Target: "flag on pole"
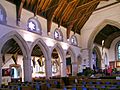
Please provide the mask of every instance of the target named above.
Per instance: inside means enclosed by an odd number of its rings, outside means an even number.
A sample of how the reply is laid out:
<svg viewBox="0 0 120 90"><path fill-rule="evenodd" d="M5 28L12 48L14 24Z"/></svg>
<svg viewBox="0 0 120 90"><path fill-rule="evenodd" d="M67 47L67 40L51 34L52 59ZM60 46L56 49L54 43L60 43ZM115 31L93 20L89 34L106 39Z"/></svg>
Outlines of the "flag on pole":
<svg viewBox="0 0 120 90"><path fill-rule="evenodd" d="M40 57L37 61L40 67L44 66L43 65L42 57Z"/></svg>
<svg viewBox="0 0 120 90"><path fill-rule="evenodd" d="M17 51L16 53L12 55L12 58L15 64L17 65L17 55L18 57L17 53L18 55Z"/></svg>
<svg viewBox="0 0 120 90"><path fill-rule="evenodd" d="M34 69L35 67L36 61L35 63L35 58L34 56L32 60L33 64Z"/></svg>
<svg viewBox="0 0 120 90"><path fill-rule="evenodd" d="M55 59L55 63L59 66L59 63L57 59Z"/></svg>

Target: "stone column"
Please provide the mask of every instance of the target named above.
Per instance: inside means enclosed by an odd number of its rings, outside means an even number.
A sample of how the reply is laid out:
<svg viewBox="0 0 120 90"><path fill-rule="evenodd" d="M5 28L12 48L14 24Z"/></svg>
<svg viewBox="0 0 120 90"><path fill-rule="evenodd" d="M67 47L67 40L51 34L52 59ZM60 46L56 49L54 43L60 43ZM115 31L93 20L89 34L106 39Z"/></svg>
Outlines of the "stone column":
<svg viewBox="0 0 120 90"><path fill-rule="evenodd" d="M92 70L93 68L93 64L94 58L92 54L92 49L88 49L89 51L88 50L89 54L88 52L89 56L88 54L89 58L88 56L89 60L89 65Z"/></svg>
<svg viewBox="0 0 120 90"><path fill-rule="evenodd" d="M2 55L0 53L0 86L1 88L2 80Z"/></svg>
<svg viewBox="0 0 120 90"><path fill-rule="evenodd" d="M86 49L82 49L82 53L83 63L84 65L85 63L86 67L92 67L92 63L90 59L89 49L85 48Z"/></svg>
<svg viewBox="0 0 120 90"><path fill-rule="evenodd" d="M72 76L76 76L78 71L78 67L77 60L77 56L74 56L74 60L72 62Z"/></svg>
<svg viewBox="0 0 120 90"><path fill-rule="evenodd" d="M45 69L46 67L46 77L48 80L51 76L52 78L52 69L51 56L51 48L48 49L50 49L50 53L49 51L47 56L46 54L46 62L45 65L46 63Z"/></svg>
<svg viewBox="0 0 120 90"><path fill-rule="evenodd" d="M28 56L23 56L23 64L24 76L24 81L31 82L32 82L32 73L31 60L31 56L27 57Z"/></svg>
<svg viewBox="0 0 120 90"><path fill-rule="evenodd" d="M71 59L72 71L72 76L75 76L75 73L77 69L76 66L76 59L77 61L76 56L72 55L71 54Z"/></svg>
<svg viewBox="0 0 120 90"><path fill-rule="evenodd" d="M51 60L50 55L49 57L46 61L46 67L45 65L46 71L46 77L48 80L51 76L52 78L52 71Z"/></svg>
<svg viewBox="0 0 120 90"><path fill-rule="evenodd" d="M63 77L67 76L66 71L66 54L65 56L66 51L65 50L63 56L64 57L60 58L64 60L61 60L60 64L61 66L61 77Z"/></svg>

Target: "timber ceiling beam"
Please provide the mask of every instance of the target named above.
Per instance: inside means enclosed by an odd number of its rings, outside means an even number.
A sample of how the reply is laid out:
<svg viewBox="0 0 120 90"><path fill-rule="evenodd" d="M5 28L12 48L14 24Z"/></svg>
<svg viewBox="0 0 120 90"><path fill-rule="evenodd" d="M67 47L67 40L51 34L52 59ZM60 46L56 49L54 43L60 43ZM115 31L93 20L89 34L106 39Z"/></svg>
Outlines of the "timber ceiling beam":
<svg viewBox="0 0 120 90"><path fill-rule="evenodd" d="M99 3L100 2L96 3L95 4L95 5L89 7L86 11L86 13L85 11L81 18L78 19L76 24L74 26L75 29L74 30L75 33L78 28L79 25L80 29L79 27L80 30L82 26L83 28L83 26L87 20L85 19L88 19L93 12L96 8ZM81 23L81 24L80 25L80 23Z"/></svg>
<svg viewBox="0 0 120 90"><path fill-rule="evenodd" d="M26 7L28 7L30 3L31 0L26 0Z"/></svg>
<svg viewBox="0 0 120 90"><path fill-rule="evenodd" d="M84 9L82 10L78 12L79 11L74 11L74 13L70 16L69 20L65 23L62 24L65 25L63 24L68 25L70 25L68 24L74 21L78 21L76 20L81 18L80 17L84 14L82 13L85 12L85 9Z"/></svg>
<svg viewBox="0 0 120 90"><path fill-rule="evenodd" d="M47 12L49 11L50 13L50 10L55 8L59 5L58 4L52 5L50 8L49 5L51 2L51 0L50 1L47 5L45 9L43 9L41 5L39 5L38 10L39 11L37 11L40 16L42 14L40 13ZM50 14L49 12L48 16ZM40 8L40 6L41 6L41 7Z"/></svg>
<svg viewBox="0 0 120 90"><path fill-rule="evenodd" d="M17 20L16 24L19 25L19 23L21 16L22 9L24 4L25 0L21 0L20 7L17 8L19 8L17 12Z"/></svg>
<svg viewBox="0 0 120 90"><path fill-rule="evenodd" d="M57 5L55 4L56 5L53 9L52 7L52 10L48 11L47 18L47 30L48 36L50 32L53 19L55 16L55 12L59 5L60 1L55 2L57 3ZM52 6L54 6L53 4Z"/></svg>
<svg viewBox="0 0 120 90"><path fill-rule="evenodd" d="M70 21L67 22L67 25L68 23L74 22L74 23L72 23L73 24L77 21L79 22L77 23L76 28L78 25L80 23L81 19L83 19L85 16L93 12L93 11L89 11L89 9L87 11L84 15L82 15L82 18L78 17L79 16L78 14L75 14L74 16L71 15L71 17L69 18ZM79 12L81 12L87 8L90 7L95 4L100 2L101 0L94 0L87 3L86 4L83 4L75 8L75 10L77 9L80 9L80 11ZM72 30L73 25L69 24ZM75 34L77 28L74 31ZM79 18L80 20L78 21ZM73 12L75 12L74 10ZM68 32L70 32L69 30ZM72 20L71 20L72 17ZM86 14L86 13L88 13ZM89 13L88 12L89 12ZM80 15L81 16L81 15ZM68 26L69 27L69 26ZM68 30L68 29L67 29Z"/></svg>
<svg viewBox="0 0 120 90"><path fill-rule="evenodd" d="M71 23L67 26L66 35L67 33L67 38L68 40L70 36L70 32L73 26L76 21L75 19L74 21L70 22Z"/></svg>
<svg viewBox="0 0 120 90"><path fill-rule="evenodd" d="M92 5L100 2L101 1L109 1L107 0L93 0L89 2L76 7L76 9L81 9L79 10L87 8Z"/></svg>
<svg viewBox="0 0 120 90"><path fill-rule="evenodd" d="M37 14L38 9L40 2L40 0L37 0L36 7L34 12L34 16L38 15Z"/></svg>
<svg viewBox="0 0 120 90"><path fill-rule="evenodd" d="M96 3L94 3L93 2L94 1L91 1L87 3L86 3L74 8L74 12L73 10L72 15L71 14L68 22L70 22L74 20L75 17L76 19L76 17L79 11L79 13L80 13L84 12L82 11L88 9L88 7L90 7ZM92 13L90 11L86 13ZM93 0L95 1L94 2L96 1L97 0ZM75 15L73 14L76 13ZM79 18L78 16L77 18ZM84 0L84 2L85 2L85 1ZM87 5L89 6L86 6ZM76 10L76 9L77 9L78 10ZM76 12L77 11L77 14Z"/></svg>
<svg viewBox="0 0 120 90"><path fill-rule="evenodd" d="M87 11L86 13L84 8L83 10L74 15L70 17L69 21L63 24L64 25L70 25L68 24L74 21L77 21L75 22L79 21L80 23L80 19L84 16L88 16L87 15L92 13L94 11ZM83 12L84 12L84 13L83 14Z"/></svg>
<svg viewBox="0 0 120 90"><path fill-rule="evenodd" d="M71 3L75 3L75 0L72 1L67 3L66 6L66 7L63 11L60 17L59 24L58 22L58 26L59 28L63 19L63 17L66 12L68 5L73 4ZM75 10L76 5L77 7L78 1L76 1L76 3L74 7L73 8L72 12L71 12L72 14Z"/></svg>
<svg viewBox="0 0 120 90"><path fill-rule="evenodd" d="M28 8L29 10L34 11L34 9L36 6L36 4L38 0L31 0Z"/></svg>

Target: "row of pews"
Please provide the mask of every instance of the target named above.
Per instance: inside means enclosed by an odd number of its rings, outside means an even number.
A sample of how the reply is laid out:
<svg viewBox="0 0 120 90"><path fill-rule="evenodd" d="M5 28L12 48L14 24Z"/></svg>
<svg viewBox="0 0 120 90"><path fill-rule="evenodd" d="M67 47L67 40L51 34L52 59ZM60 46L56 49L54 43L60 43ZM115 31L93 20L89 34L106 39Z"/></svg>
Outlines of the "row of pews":
<svg viewBox="0 0 120 90"><path fill-rule="evenodd" d="M0 90L120 90L120 80L112 79L102 79L94 78L80 77L76 77L70 76L72 77L54 77L48 80L47 80L44 78L37 78L32 81L34 82L12 82L7 85L2 85L2 86Z"/></svg>

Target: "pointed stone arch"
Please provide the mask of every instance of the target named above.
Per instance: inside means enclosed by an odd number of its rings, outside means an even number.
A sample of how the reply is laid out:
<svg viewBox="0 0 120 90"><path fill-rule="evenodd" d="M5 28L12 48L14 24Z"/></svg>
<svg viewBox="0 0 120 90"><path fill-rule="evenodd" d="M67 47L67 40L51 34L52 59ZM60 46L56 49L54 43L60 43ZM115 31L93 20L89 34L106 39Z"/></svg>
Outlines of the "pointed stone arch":
<svg viewBox="0 0 120 90"><path fill-rule="evenodd" d="M75 61L75 55L76 55L73 49L71 48L73 47L69 47L67 50L66 55L68 51L69 53L70 51L71 56L71 60L73 60L71 62L73 63L78 61Z"/></svg>
<svg viewBox="0 0 120 90"><path fill-rule="evenodd" d="M51 70L49 69L51 68L50 64L51 66L50 61L51 63L50 58L50 54L49 56L50 52L50 51L48 47L45 43L41 38L39 38L35 40L30 47L30 56L32 54L33 48L36 46L34 45L38 45L42 52L45 58L45 66L46 78L47 78L51 77L51 73L50 75Z"/></svg>
<svg viewBox="0 0 120 90"><path fill-rule="evenodd" d="M94 40L96 36L107 24L115 26L119 28L120 28L120 23L117 22L112 20L106 19L103 21L98 25L97 26L93 31L90 36L88 41L87 46L89 50L89 59L91 63L92 55L92 51Z"/></svg>
<svg viewBox="0 0 120 90"><path fill-rule="evenodd" d="M59 58L60 62L59 60L60 66L60 71L59 72L61 77L65 75L66 75L65 72L65 66L66 68L65 63L65 56L64 51L62 47L59 43L56 43L51 49L51 55L52 57L52 53L55 48L59 54L58 53Z"/></svg>
<svg viewBox="0 0 120 90"><path fill-rule="evenodd" d="M38 38L38 39L34 41L30 47L30 56L32 53L32 51L35 45L38 45L43 52L44 55L46 60L50 60L48 58L50 52L48 47L45 43L41 38Z"/></svg>
<svg viewBox="0 0 120 90"><path fill-rule="evenodd" d="M23 69L24 75L25 76L21 78L24 78L24 82L25 81L31 82L32 81L31 72L31 63L28 62L30 62L29 55L29 48L26 42L22 37L17 31L11 31L1 37L0 40L0 56L2 57L2 49L6 42L11 39L15 40L19 46L22 52L23 56L23 63L24 71ZM0 74L0 82L1 84L1 79L2 77ZM1 57L0 59L2 62L2 58ZM1 65L0 68L1 69ZM1 74L1 70L0 71Z"/></svg>
<svg viewBox="0 0 120 90"><path fill-rule="evenodd" d="M89 40L88 41L88 45L87 43L89 49L90 48L91 48L93 44L93 42L95 38L95 37L107 24L112 25L116 27L120 28L120 23L117 22L112 20L106 19L103 21L98 25L97 26L93 31L91 35L90 36Z"/></svg>
<svg viewBox="0 0 120 90"><path fill-rule="evenodd" d="M100 50L97 46L93 46L95 47L93 48L95 51L98 57L98 61L100 65L99 65L101 69L101 64L102 56Z"/></svg>
<svg viewBox="0 0 120 90"><path fill-rule="evenodd" d="M102 56L99 48L97 47L99 46L94 46L94 48L99 56L101 59L102 57Z"/></svg>
<svg viewBox="0 0 120 90"><path fill-rule="evenodd" d="M13 39L17 42L20 47L21 50L23 54L23 56L27 57L29 54L29 48L26 42L19 33L15 31L12 31L6 34L0 38L0 53L2 53L1 50L2 52L2 48L7 41L11 39Z"/></svg>
<svg viewBox="0 0 120 90"><path fill-rule="evenodd" d="M77 68L78 64L77 66L77 57L75 55L73 48L71 46L67 49L66 54L66 56L68 51L70 53L71 65L67 67L71 67L70 68L69 70L68 68L68 73L70 69L70 72L72 76L77 74L77 70L78 72ZM66 58L66 60L67 60L67 59Z"/></svg>
<svg viewBox="0 0 120 90"><path fill-rule="evenodd" d="M64 51L62 47L59 43L56 43L52 48L51 52L53 52L54 49L56 49L60 55L60 60L65 60L64 59ZM63 61L59 61L61 62Z"/></svg>

